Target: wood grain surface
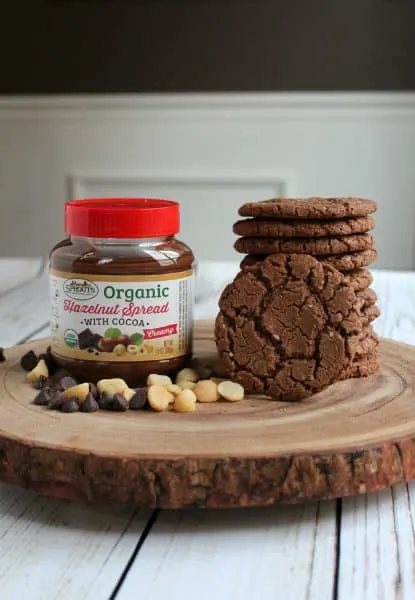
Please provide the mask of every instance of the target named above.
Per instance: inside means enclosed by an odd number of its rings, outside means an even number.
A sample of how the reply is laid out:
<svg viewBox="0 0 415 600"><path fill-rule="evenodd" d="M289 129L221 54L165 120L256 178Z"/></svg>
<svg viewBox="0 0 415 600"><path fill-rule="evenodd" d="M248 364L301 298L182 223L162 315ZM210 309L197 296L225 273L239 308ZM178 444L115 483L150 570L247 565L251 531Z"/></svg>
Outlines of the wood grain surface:
<svg viewBox="0 0 415 600"><path fill-rule="evenodd" d="M415 410L413 385L415 360L415 348L385 340L381 344L382 367L379 374L370 378L342 382L301 403L283 403L252 396L239 403L219 403L199 406L196 414L142 412L83 414L64 414L35 406L30 402L36 392L28 386L18 363L19 358L28 348L24 345L8 351L8 361L0 368L0 479L52 496L96 502L112 502L145 507L203 507L262 506L281 501L289 503L338 497L377 490L415 477ZM195 338L195 353L198 357L215 352L212 336L212 322L198 322ZM34 344L40 351L47 342L41 341Z"/></svg>

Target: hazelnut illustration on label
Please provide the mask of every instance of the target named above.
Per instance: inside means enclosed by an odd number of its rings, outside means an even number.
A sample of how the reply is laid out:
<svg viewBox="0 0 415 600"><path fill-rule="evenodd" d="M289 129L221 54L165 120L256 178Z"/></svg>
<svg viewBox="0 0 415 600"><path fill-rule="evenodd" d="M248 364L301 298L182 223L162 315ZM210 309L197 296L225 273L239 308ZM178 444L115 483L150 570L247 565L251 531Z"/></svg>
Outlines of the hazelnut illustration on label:
<svg viewBox="0 0 415 600"><path fill-rule="evenodd" d="M193 298L193 270L163 275L149 275L133 277L73 274L52 270L51 274L52 332L52 350L62 356L85 360L128 361L143 361L167 359L187 354L190 348Z"/></svg>

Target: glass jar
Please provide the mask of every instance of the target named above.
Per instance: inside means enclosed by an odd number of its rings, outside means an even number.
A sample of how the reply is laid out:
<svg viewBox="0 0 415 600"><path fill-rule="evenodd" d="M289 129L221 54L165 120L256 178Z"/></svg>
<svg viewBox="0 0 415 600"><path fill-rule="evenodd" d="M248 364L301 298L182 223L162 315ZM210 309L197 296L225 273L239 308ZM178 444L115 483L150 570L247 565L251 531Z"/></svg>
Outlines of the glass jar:
<svg viewBox="0 0 415 600"><path fill-rule="evenodd" d="M192 336L194 272L194 255L189 247L174 237L179 230L179 203L164 200L139 198L135 199L112 198L76 200L65 203L65 231L69 237L53 247L50 256L51 332L51 348L54 360L81 381L95 382L103 378L121 377L131 386L144 383L149 373L172 374L184 366L191 354Z"/></svg>

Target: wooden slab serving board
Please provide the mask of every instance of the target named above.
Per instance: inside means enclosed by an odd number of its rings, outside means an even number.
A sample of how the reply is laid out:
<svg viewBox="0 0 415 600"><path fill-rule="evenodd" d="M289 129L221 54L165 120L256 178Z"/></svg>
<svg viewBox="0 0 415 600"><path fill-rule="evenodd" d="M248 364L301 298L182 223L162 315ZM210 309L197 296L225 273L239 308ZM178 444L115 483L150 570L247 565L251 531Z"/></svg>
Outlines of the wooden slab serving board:
<svg viewBox="0 0 415 600"><path fill-rule="evenodd" d="M301 403L284 403L253 396L239 403L221 402L199 406L196 413L156 413L148 411L109 412L64 414L33 405L31 401L36 393L25 381L25 375L18 363L21 355L31 348L44 350L47 340L9 349L6 362L0 366L0 479L52 496L96 502L112 502L145 507L227 507L268 505L278 502L291 503L332 498L377 490L415 477L415 347L385 340L381 342L382 367L379 374L367 379L344 381ZM195 356L205 356L215 352L211 322L201 322L196 325Z"/></svg>

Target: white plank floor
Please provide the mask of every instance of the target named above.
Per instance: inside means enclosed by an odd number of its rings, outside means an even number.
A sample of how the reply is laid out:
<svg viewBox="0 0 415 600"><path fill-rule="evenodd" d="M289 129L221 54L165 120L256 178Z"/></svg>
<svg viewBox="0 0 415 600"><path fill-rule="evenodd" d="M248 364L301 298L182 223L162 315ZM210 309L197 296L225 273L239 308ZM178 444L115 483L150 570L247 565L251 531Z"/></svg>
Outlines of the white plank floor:
<svg viewBox="0 0 415 600"><path fill-rule="evenodd" d="M136 597L163 600L179 600L196 597L200 600L222 599L249 600L256 598L263 600L295 600L310 598L328 600L333 597L336 534L335 521L335 502L294 506L276 507L259 510L162 512L128 574L119 594L119 600L129 600Z"/></svg>
<svg viewBox="0 0 415 600"><path fill-rule="evenodd" d="M114 510L52 500L0 483L0 600L96 599L145 600L205 599L228 600L326 600L413 600L415 596L414 522L415 510L415 485L403 485L375 494L331 502L256 510L159 512L153 526L148 525L154 514L149 511ZM48 290L41 259L0 260L0 345L8 346L33 337L45 337L48 333ZM383 314L375 326L381 335L415 344L415 274L375 272L375 286ZM199 265L196 318L212 317L217 311L217 293L238 269L233 263Z"/></svg>
<svg viewBox="0 0 415 600"><path fill-rule="evenodd" d="M87 598L91 600L101 600L109 597L117 584L149 518L149 511L119 511L86 506L51 500L1 484L0 489L0 597L5 600L19 599L42 600L71 600L75 598Z"/></svg>

